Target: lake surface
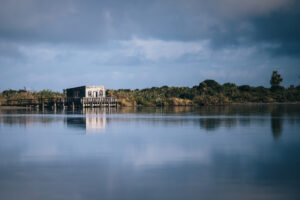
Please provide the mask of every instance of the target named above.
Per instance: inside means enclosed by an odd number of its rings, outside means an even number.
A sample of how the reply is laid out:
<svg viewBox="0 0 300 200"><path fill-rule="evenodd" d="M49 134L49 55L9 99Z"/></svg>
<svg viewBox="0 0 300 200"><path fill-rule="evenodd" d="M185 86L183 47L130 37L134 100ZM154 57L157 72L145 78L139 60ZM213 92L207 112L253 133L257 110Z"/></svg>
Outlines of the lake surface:
<svg viewBox="0 0 300 200"><path fill-rule="evenodd" d="M267 199L300 199L300 105L236 105L234 106L216 106L196 108L162 108L92 109L73 111L48 111L0 110L0 199L6 200L17 199L44 199L126 199L130 200L161 199Z"/></svg>

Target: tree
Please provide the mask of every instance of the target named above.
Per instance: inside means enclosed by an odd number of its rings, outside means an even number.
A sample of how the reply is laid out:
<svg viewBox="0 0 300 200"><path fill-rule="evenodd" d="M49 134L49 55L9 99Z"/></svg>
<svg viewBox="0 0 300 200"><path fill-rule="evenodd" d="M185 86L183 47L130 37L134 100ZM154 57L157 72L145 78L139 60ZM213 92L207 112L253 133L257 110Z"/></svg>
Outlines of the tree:
<svg viewBox="0 0 300 200"><path fill-rule="evenodd" d="M280 86L280 84L283 80L281 77L280 73L279 75L277 71L273 71L270 82L271 86L271 88L276 88Z"/></svg>
<svg viewBox="0 0 300 200"><path fill-rule="evenodd" d="M218 93L222 91L222 86L220 84L213 80L209 80L209 79L204 81L199 84L198 89L201 92L205 92L210 95L214 95L212 94Z"/></svg>
<svg viewBox="0 0 300 200"><path fill-rule="evenodd" d="M250 92L251 91L251 87L248 85L241 85L243 86L239 86L238 89L241 91L246 92Z"/></svg>

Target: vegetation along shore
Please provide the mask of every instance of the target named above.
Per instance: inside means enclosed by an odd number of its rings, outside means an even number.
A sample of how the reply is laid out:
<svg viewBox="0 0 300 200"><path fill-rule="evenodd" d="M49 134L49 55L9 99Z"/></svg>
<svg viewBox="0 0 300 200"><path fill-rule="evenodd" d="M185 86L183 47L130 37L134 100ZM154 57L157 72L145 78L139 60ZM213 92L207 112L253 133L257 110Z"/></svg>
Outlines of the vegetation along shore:
<svg viewBox="0 0 300 200"><path fill-rule="evenodd" d="M270 82L271 86L272 87L268 88L262 86L254 87L247 85L242 85L238 86L233 83L226 83L222 85L213 80L206 80L195 86L191 87L170 87L166 86L132 90L128 89L108 90L106 92L107 97L117 97L119 106L190 106L215 105L245 103L300 103L300 85L296 86L292 85L286 88L281 86L282 79L280 75L277 71L273 71ZM27 89L15 90L9 89L0 93L0 105L7 105L8 100L29 99L50 98L65 97L65 94L58 92L54 92L50 90L34 91L34 92L25 90Z"/></svg>

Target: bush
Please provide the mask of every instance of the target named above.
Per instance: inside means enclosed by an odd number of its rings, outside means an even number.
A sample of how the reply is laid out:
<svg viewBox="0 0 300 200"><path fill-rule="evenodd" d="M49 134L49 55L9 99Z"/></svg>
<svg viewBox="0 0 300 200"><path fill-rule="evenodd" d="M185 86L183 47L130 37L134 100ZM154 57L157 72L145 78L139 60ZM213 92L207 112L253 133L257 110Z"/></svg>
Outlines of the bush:
<svg viewBox="0 0 300 200"><path fill-rule="evenodd" d="M238 89L243 92L247 92L251 91L251 87L248 85L241 85L243 86L239 86Z"/></svg>

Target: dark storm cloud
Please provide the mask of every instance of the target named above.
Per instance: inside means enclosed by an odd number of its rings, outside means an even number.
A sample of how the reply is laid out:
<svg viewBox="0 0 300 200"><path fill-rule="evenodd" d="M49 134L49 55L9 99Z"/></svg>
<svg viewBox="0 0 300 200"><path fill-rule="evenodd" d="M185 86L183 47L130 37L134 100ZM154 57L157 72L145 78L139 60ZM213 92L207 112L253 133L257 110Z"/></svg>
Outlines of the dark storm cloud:
<svg viewBox="0 0 300 200"><path fill-rule="evenodd" d="M299 43L300 39L299 28L300 4L293 0L223 0L203 1L189 0L181 1L177 0L153 1L136 1L132 0L126 1L80 1L76 0L56 1L37 1L33 0L23 1L8 0L1 1L0 16L0 37L5 40L12 41L58 43L67 43L84 44L99 43L109 40L127 40L133 37L146 38L153 38L165 40L178 40L182 41L209 40L214 48L244 45L254 45L265 43L271 46L269 50L278 54L296 55L300 52Z"/></svg>
<svg viewBox="0 0 300 200"><path fill-rule="evenodd" d="M57 90L67 87L86 84L104 84L109 88L139 88L166 85L192 86L205 79L214 79L222 84L229 81L239 84L245 84L269 86L269 74L274 70L278 70L284 79L283 85L299 84L300 24L299 26L300 4L295 0L155 0L151 1L141 0L40 0L0 0L0 90L11 88L16 89L26 87L36 89L50 88Z"/></svg>
<svg viewBox="0 0 300 200"><path fill-rule="evenodd" d="M89 42L90 40L97 41L105 36L107 28L104 23L103 11L101 7L92 9L88 9L83 3L78 9L79 4L74 5L73 1L6 1L2 3L0 14L0 35L2 39L14 41L37 42L45 42L54 43L58 42L69 43L74 43Z"/></svg>
<svg viewBox="0 0 300 200"><path fill-rule="evenodd" d="M259 41L266 41L271 43L275 45L275 47L270 49L275 55L292 55L299 56L300 52L300 1L294 7L288 10L281 12L278 11L264 17L260 17L256 18L253 22L256 28L255 30L255 34L253 34L253 39Z"/></svg>

